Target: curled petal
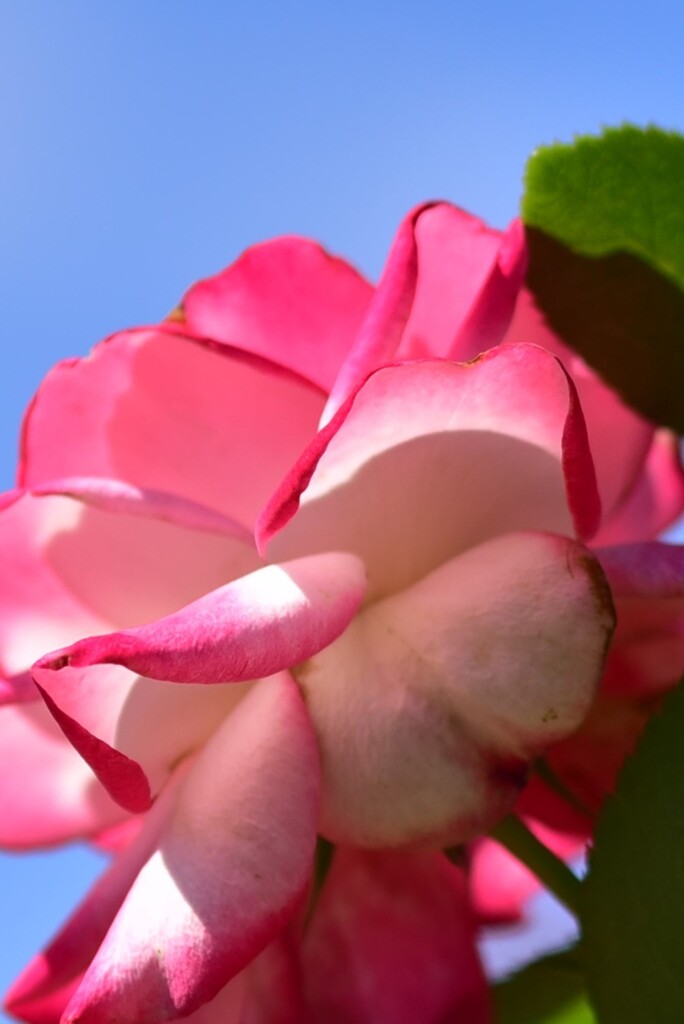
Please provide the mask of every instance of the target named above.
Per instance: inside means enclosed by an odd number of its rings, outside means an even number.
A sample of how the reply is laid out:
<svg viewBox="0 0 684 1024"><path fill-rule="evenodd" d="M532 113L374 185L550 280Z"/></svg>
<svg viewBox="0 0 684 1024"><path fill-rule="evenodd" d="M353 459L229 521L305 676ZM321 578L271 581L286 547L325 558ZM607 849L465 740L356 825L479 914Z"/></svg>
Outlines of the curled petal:
<svg viewBox="0 0 684 1024"><path fill-rule="evenodd" d="M345 550L357 553L368 568L370 593L377 595L401 589L463 550L501 533L529 529L591 535L598 523L600 507L584 423L574 387L556 359L536 346L500 346L470 365L433 361L388 367L374 373L305 451L262 512L257 527L257 540L262 550L270 541L269 556L288 559L315 550Z"/></svg>
<svg viewBox="0 0 684 1024"><path fill-rule="evenodd" d="M362 564L352 555L329 553L278 566L269 566L219 589L172 615L153 624L79 642L40 660L32 670L48 705L63 730L114 797L129 811L139 812L148 806L151 791L161 786L172 765L203 742L226 713L243 697L244 688L203 686L199 692L192 684L247 681L266 676L302 661L335 639L352 619L364 596L365 578ZM177 683L172 688L157 679ZM163 720L163 730L154 726Z"/></svg>
<svg viewBox="0 0 684 1024"><path fill-rule="evenodd" d="M148 1024L186 1016L211 999L269 943L284 925L306 890L314 847L319 793L317 747L299 691L289 677L282 675L263 681L222 725L197 758L179 794L171 818L154 853L139 874L63 1019L64 1024L91 1024L114 1020L143 1020Z"/></svg>
<svg viewBox="0 0 684 1024"><path fill-rule="evenodd" d="M354 344L336 380L322 421L326 423L371 372L392 361L431 357L470 358L497 343L512 314L516 290L524 264L524 249L520 230L515 221L504 240L481 221L446 202L423 203L408 214L397 231L383 274Z"/></svg>

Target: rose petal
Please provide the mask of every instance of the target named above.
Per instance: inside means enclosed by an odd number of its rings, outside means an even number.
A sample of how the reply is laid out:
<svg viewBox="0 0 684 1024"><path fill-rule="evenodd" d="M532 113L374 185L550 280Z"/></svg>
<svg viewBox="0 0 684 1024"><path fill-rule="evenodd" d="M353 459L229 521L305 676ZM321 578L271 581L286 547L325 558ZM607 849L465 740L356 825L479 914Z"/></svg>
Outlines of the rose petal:
<svg viewBox="0 0 684 1024"><path fill-rule="evenodd" d="M470 1024L486 1024L490 1020L488 989L474 944L474 923L468 906L465 877L440 854L370 853L341 848L336 853L304 942L303 957L307 992L317 1021L339 1024L355 1021L376 1024L441 1024L446 1021L466 1021Z"/></svg>
<svg viewBox="0 0 684 1024"><path fill-rule="evenodd" d="M180 793L172 819L165 830L158 849L140 873L101 948L63 1018L63 1024L109 1021L113 1019L143 1020L148 1024L185 1016L215 996L280 931L307 887L315 839L319 788L316 744L298 689L286 675L263 681L225 722L197 758Z"/></svg>
<svg viewBox="0 0 684 1024"><path fill-rule="evenodd" d="M261 549L280 531L269 547L270 557L280 560L319 550L345 550L357 553L368 568L370 593L375 596L400 589L462 551L500 533L523 529L571 533L573 524L568 504L580 535L590 535L598 522L599 506L582 417L571 382L556 359L534 346L499 347L470 365L434 361L385 368L372 375L307 449L261 513L256 537Z"/></svg>
<svg viewBox="0 0 684 1024"><path fill-rule="evenodd" d="M0 707L0 762L12 769L0 773L0 847L22 849L53 844L80 836L87 836L113 824L123 817L122 809L111 800L86 763L70 745L40 699L36 702Z"/></svg>
<svg viewBox="0 0 684 1024"><path fill-rule="evenodd" d="M335 639L351 620L363 598L365 578L362 564L352 555L329 553L278 566L268 566L205 596L179 612L153 624L82 641L42 659L32 669L50 709L69 738L117 801L134 813L147 808L150 789L157 790L178 758L196 748L244 693L244 687L193 687L192 683L220 683L252 680L298 663ZM136 672L153 678L138 679ZM170 680L175 686L153 680ZM154 726L163 720L163 730Z"/></svg>
<svg viewBox="0 0 684 1024"><path fill-rule="evenodd" d="M174 494L237 519L248 527L273 486L313 433L322 408L323 395L309 383L259 357L186 335L167 324L157 328L123 332L98 345L88 358L61 363L49 373L36 396L24 424L21 483L29 488L46 481L75 476L98 476L122 480L137 487Z"/></svg>
<svg viewBox="0 0 684 1024"><path fill-rule="evenodd" d="M454 559L408 589L365 608L340 638L296 670L321 745L324 791L321 832L333 841L376 848L412 844L452 845L466 841L490 827L512 806L525 779L527 763L579 726L592 704L614 622L611 597L597 564L586 550L567 538L535 534L517 534L497 538Z"/></svg>
<svg viewBox="0 0 684 1024"><path fill-rule="evenodd" d="M251 545L252 539L250 531L233 519L207 507L172 494L138 487L123 482L102 477L72 477L59 480L44 482L33 487L31 493L35 496L61 495L74 498L86 504L105 511L154 519L195 530L211 532L234 538L247 545Z"/></svg>
<svg viewBox="0 0 684 1024"><path fill-rule="evenodd" d="M618 614L618 626L606 666L605 691L614 695L640 697L658 694L676 684L684 673L684 546L653 542L600 549L597 555L613 589Z"/></svg>
<svg viewBox="0 0 684 1024"><path fill-rule="evenodd" d="M182 314L189 330L194 333L232 344L288 367L328 391L347 352L355 337L374 290L349 264L329 254L315 243L297 237L285 237L251 247L234 263L219 274L196 283L185 296L182 303Z"/></svg>
<svg viewBox="0 0 684 1024"><path fill-rule="evenodd" d="M532 343L544 348L558 357L569 372L577 389L585 418L591 451L594 460L604 517L608 518L639 479L647 453L653 437L653 425L624 403L615 392L604 383L582 359L563 344L547 325L528 291L524 289L519 295L514 317L505 337L506 342L511 344Z"/></svg>
<svg viewBox="0 0 684 1024"><path fill-rule="evenodd" d="M35 1007L63 1000L58 1019L81 978L98 950L139 872L157 847L160 836L172 812L180 784L186 778L188 765L177 771L175 777L146 817L142 828L97 881L80 905L42 952L31 961L12 985L5 998L5 1004L10 1012L22 1017L33 1012Z"/></svg>
<svg viewBox="0 0 684 1024"><path fill-rule="evenodd" d="M652 540L674 524L684 512L684 472L681 461L678 438L669 431L660 429L655 434L645 462L632 488L596 536L595 543L603 546L643 540Z"/></svg>
<svg viewBox="0 0 684 1024"><path fill-rule="evenodd" d="M447 203L426 203L414 209L403 220L394 239L383 274L355 343L336 380L323 419L325 424L371 372L391 361L449 355L460 332L466 328L473 334L479 331L483 316L473 309L488 281L500 270L499 259L502 243L500 235L469 214ZM491 284L487 295L499 309L507 303L498 301L500 289ZM503 321L507 323L513 308L513 299ZM473 317L470 328L465 327L469 317ZM498 335L485 348L497 343ZM509 263L504 259L504 268L509 269ZM493 328L495 318L487 325Z"/></svg>

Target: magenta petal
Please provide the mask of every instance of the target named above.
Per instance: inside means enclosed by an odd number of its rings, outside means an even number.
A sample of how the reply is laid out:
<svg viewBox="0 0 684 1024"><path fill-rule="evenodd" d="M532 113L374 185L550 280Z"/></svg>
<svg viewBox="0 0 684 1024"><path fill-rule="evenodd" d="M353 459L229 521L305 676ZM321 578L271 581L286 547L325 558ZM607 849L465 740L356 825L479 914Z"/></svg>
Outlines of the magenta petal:
<svg viewBox="0 0 684 1024"><path fill-rule="evenodd" d="M468 906L465 877L440 854L371 853L338 848L304 944L305 981L315 1020L329 1024L347 1024L352 1021L373 1024L443 1024L447 1021L489 1024L489 990L476 952L474 923Z"/></svg>
<svg viewBox="0 0 684 1024"><path fill-rule="evenodd" d="M222 587L169 616L154 623L82 641L39 660L33 670L36 679L49 690L51 674L69 667L80 668L98 664L116 664L153 679L182 683L217 683L245 681L269 675L306 659L339 636L359 608L365 592L365 575L362 563L355 556L342 553L326 553L279 565L267 566Z"/></svg>
<svg viewBox="0 0 684 1024"><path fill-rule="evenodd" d="M150 793L157 791L178 759L200 746L243 695L244 687L204 686L199 689L191 684L247 681L271 674L306 659L340 635L355 614L364 595L365 577L362 564L352 555L328 553L280 566L268 566L205 596L179 612L151 625L81 641L38 662L32 672L54 717L113 797L126 809L137 814L149 805ZM165 723L164 729L155 728L159 720Z"/></svg>
<svg viewBox="0 0 684 1024"><path fill-rule="evenodd" d="M466 329L473 338L491 329L496 332L484 349L496 343L512 314L522 264L511 252L516 247L509 238L502 243L500 234L487 228L481 221L448 203L434 202L418 206L404 218L394 239L383 274L355 342L336 380L324 416L326 423L371 372L392 361L449 355L460 332Z"/></svg>
<svg viewBox="0 0 684 1024"><path fill-rule="evenodd" d="M21 849L52 844L94 833L119 821L124 814L106 792L89 767L68 742L42 701L0 707L0 762L12 769L0 773L0 846L12 849Z"/></svg>
<svg viewBox="0 0 684 1024"><path fill-rule="evenodd" d="M374 290L353 268L312 242L297 237L285 237L254 246L245 251L236 262L220 273L195 284L182 300L182 313L190 331L262 355L294 370L327 391L332 385L338 369L354 339L372 296Z"/></svg>
<svg viewBox="0 0 684 1024"><path fill-rule="evenodd" d="M142 869L64 1017L63 1024L99 1024L113 1020L140 1020L149 1024L185 1016L210 1000L269 943L285 924L307 888L314 847L319 795L319 776L316 743L299 690L289 677L282 675L261 682L222 725L197 758L179 794L174 811L157 850Z"/></svg>
<svg viewBox="0 0 684 1024"><path fill-rule="evenodd" d="M463 323L457 333L448 356L459 361L469 361L502 341L511 321L527 265L527 255L523 226L520 220L515 219L501 238L501 246L494 263Z"/></svg>

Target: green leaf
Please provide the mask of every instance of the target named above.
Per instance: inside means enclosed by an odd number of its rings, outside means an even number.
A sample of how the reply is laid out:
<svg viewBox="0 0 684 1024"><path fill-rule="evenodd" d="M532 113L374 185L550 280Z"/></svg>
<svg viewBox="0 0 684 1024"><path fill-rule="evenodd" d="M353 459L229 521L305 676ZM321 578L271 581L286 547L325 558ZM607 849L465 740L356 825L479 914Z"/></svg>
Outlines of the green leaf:
<svg viewBox="0 0 684 1024"><path fill-rule="evenodd" d="M684 432L684 255L684 137L651 128L643 130L629 127L609 130L599 138L582 137L571 145L558 145L537 150L528 163L523 211L529 250L528 284L552 328L634 406L651 419Z"/></svg>
<svg viewBox="0 0 684 1024"><path fill-rule="evenodd" d="M598 827L583 897L584 952L588 984L601 1024L680 1024L684 1019L684 818L684 680L649 724L636 753L621 772L616 795L606 805Z"/></svg>
<svg viewBox="0 0 684 1024"><path fill-rule="evenodd" d="M547 957L532 964L522 971L494 988L495 1024L596 1024L596 1019L587 1000L583 975L576 950L572 950Z"/></svg>
<svg viewBox="0 0 684 1024"><path fill-rule="evenodd" d="M527 164L523 217L525 224L539 228L582 255L597 257L620 251L639 257L684 289L684 137L652 127L642 129L629 125L608 129L601 136L582 136L571 144L558 144L537 150Z"/></svg>

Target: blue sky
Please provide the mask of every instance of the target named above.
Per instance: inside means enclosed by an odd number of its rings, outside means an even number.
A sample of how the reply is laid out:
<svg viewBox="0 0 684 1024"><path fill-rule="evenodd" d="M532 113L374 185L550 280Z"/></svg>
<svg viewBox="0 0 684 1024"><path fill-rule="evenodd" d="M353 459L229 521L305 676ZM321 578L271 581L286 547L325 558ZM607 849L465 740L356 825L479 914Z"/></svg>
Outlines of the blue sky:
<svg viewBox="0 0 684 1024"><path fill-rule="evenodd" d="M12 484L19 417L43 373L58 358L84 353L99 338L122 326L155 320L171 308L190 281L220 268L252 241L283 233L311 234L376 276L400 215L420 199L442 195L503 226L517 211L525 159L536 145L628 120L684 130L684 63L681 58L684 7L678 2L632 6L611 2L462 4L458 2L317 4L305 2L177 2L0 0L0 138L0 202L3 372L0 377L0 471L3 487ZM0 856L0 989L48 935L99 867L83 850L18 858Z"/></svg>

